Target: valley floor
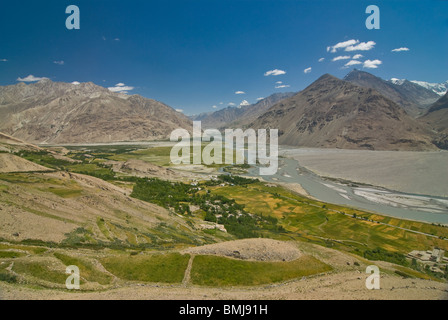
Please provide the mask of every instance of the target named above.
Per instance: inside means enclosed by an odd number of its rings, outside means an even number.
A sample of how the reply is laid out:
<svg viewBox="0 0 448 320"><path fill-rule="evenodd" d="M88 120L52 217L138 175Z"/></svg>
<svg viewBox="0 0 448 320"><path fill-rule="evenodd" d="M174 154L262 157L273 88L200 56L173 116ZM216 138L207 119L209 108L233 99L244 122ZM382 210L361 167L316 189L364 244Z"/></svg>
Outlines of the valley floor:
<svg viewBox="0 0 448 320"><path fill-rule="evenodd" d="M284 300L319 299L448 299L445 264L438 265L435 271L423 264L416 265L405 255L414 250L432 250L435 246L448 251L447 227L436 224L395 218L317 200L301 185L287 180L265 181L247 180L236 175L217 177L222 167L204 166L179 169L169 165L169 147L163 144L143 149L137 146L108 145L67 149L53 148L51 152L35 151L0 154L6 165L0 175L0 299L195 299L280 299ZM445 195L447 153L377 153L350 150L284 149L281 154L298 160L301 166L320 175L409 192L425 190L433 196ZM80 265L82 281L81 291L65 290L66 265ZM381 273L380 290L366 289L366 266L377 265ZM330 189L339 194L341 186L332 180ZM293 167L294 174L300 177L302 168ZM399 197L389 197L388 201L401 201Z"/></svg>
<svg viewBox="0 0 448 320"><path fill-rule="evenodd" d="M281 150L280 154L298 160L301 165L322 176L335 178L377 186L397 191L426 195L448 197L448 165L448 151L421 152L401 151L377 151L332 149L290 148Z"/></svg>

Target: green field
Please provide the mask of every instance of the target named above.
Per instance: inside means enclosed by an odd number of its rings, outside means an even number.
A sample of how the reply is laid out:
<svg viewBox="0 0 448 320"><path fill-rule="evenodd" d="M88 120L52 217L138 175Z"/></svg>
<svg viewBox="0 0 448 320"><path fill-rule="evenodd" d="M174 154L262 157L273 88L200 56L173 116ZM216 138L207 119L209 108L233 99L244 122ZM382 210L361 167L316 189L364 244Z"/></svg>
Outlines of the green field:
<svg viewBox="0 0 448 320"><path fill-rule="evenodd" d="M96 282L100 284L105 285L110 284L112 277L105 273L98 270L92 263L87 261L84 259L77 258L60 253L55 252L54 256L67 266L74 265L78 267L81 275L85 279L90 282Z"/></svg>
<svg viewBox="0 0 448 320"><path fill-rule="evenodd" d="M170 155L172 147L152 147L154 148L143 149L120 153L121 154L107 155L105 158L118 161L126 161L132 159L136 159L141 160L155 164L161 166L167 167L172 165ZM225 161L225 155L223 150L221 161L221 164L210 164L204 166L211 168L218 168L228 166L224 163ZM193 145L190 148L190 163L193 164ZM207 144L202 144L201 149L201 154L203 154L204 149ZM234 153L233 158L235 162L236 156ZM213 152L211 155L213 156Z"/></svg>
<svg viewBox="0 0 448 320"><path fill-rule="evenodd" d="M244 261L215 256L195 256L191 274L191 279L193 284L219 287L226 286L252 286L280 282L302 277L330 271L333 269L330 266L322 262L311 256L303 256L296 260L287 262L272 262Z"/></svg>
<svg viewBox="0 0 448 320"><path fill-rule="evenodd" d="M275 217L279 220L279 224L288 231L287 237L303 241L308 241L356 253L360 255L366 250L380 248L390 251L405 254L413 250L428 250L435 246L448 250L448 241L439 238L448 236L448 228L421 222L402 220L361 211L354 209L328 204L302 197L280 187L268 187L261 183L244 186L215 187L212 192L216 194L224 194L228 197L245 206L247 211L258 215ZM438 237L432 237L396 228L394 226L425 232L429 234L433 234ZM378 222L390 224L392 226L376 223Z"/></svg>
<svg viewBox="0 0 448 320"><path fill-rule="evenodd" d="M15 258L20 257L25 255L26 254L22 252L12 251L4 251L0 250L0 258Z"/></svg>
<svg viewBox="0 0 448 320"><path fill-rule="evenodd" d="M35 278L43 280L56 284L64 285L67 277L65 273L65 269L62 268L59 270L50 269L47 264L39 262L21 261L16 261L12 269L16 273L34 277Z"/></svg>
<svg viewBox="0 0 448 320"><path fill-rule="evenodd" d="M188 263L190 256L177 253L168 253L166 254L142 255L129 256L121 255L101 259L101 262L106 269L113 274L118 277L125 280L151 282L174 283L178 283L182 282Z"/></svg>

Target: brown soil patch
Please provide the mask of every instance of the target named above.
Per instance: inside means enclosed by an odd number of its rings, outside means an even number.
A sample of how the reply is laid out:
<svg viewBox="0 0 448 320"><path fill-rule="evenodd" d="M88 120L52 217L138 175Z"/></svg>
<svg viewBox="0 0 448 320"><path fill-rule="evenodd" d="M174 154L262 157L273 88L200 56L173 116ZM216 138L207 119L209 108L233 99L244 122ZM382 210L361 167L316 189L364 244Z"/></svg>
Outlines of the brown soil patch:
<svg viewBox="0 0 448 320"><path fill-rule="evenodd" d="M0 153L0 172L19 172L42 171L48 171L49 169L45 167L39 165L9 153Z"/></svg>
<svg viewBox="0 0 448 320"><path fill-rule="evenodd" d="M245 260L264 261L291 261L297 259L301 256L301 251L293 244L287 242L269 239L260 239L245 239L214 244L191 248L184 250L184 253L206 255L215 255L228 257Z"/></svg>

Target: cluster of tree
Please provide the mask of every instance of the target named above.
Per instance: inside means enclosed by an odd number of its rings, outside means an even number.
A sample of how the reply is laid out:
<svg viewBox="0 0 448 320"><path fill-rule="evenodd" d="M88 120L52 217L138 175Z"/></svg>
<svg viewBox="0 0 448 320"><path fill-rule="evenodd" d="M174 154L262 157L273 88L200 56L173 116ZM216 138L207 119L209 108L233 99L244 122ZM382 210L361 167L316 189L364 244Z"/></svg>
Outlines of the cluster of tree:
<svg viewBox="0 0 448 320"><path fill-rule="evenodd" d="M66 160L60 159L58 159L54 157L48 152L44 150L40 150L42 151L20 151L17 155L25 159L36 163L53 169L59 169L62 167L71 165L72 163Z"/></svg>
<svg viewBox="0 0 448 320"><path fill-rule="evenodd" d="M205 214L204 220L224 225L228 232L240 238L256 237L260 235L260 230L268 230L274 232L281 232L285 231L278 223L277 219L272 217L264 218L260 216L248 213L243 205L237 203L233 200L221 195L216 195L209 192L199 192L198 188L185 183L164 181L156 178L147 179L139 178L134 186L131 196L146 201L157 204L168 209L172 209L179 214L191 214L190 205L194 205L200 208ZM241 181L237 179L225 181Z"/></svg>
<svg viewBox="0 0 448 320"><path fill-rule="evenodd" d="M166 181L155 178L151 178L147 179L138 179L130 196L149 202L154 203L168 209L172 208L178 213L183 213L181 208L185 208L184 205L190 202L193 195L197 192L197 188L194 188L190 185L178 182L174 182Z"/></svg>
<svg viewBox="0 0 448 320"><path fill-rule="evenodd" d="M242 177L228 174L230 175L223 174L225 175L219 175L216 179L208 181L203 184L206 186L215 186L224 183L233 184L231 185L241 186L250 184L258 182L258 181L259 180L255 179L246 178Z"/></svg>
<svg viewBox="0 0 448 320"><path fill-rule="evenodd" d="M407 260L405 255L397 252L392 252L385 250L381 248L375 248L377 249L370 250L366 250L363 255L366 259L376 261L380 260L382 261L386 261L397 264L405 266L408 266L409 264Z"/></svg>

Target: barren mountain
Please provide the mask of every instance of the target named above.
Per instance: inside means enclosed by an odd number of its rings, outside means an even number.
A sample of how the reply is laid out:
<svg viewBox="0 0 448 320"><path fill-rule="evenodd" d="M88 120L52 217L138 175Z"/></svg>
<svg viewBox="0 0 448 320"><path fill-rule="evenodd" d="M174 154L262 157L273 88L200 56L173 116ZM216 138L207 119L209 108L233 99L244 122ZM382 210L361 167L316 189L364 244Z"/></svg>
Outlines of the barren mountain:
<svg viewBox="0 0 448 320"><path fill-rule="evenodd" d="M201 121L202 128L220 128L225 126L241 116L244 112L243 107L232 107L228 107L211 113L204 114L201 118L201 115L194 120L197 121Z"/></svg>
<svg viewBox="0 0 448 320"><path fill-rule="evenodd" d="M437 148L431 143L432 135L430 131L406 114L402 108L376 91L370 88L361 87L326 74L301 92L276 104L251 124L250 127L257 128L270 128L279 129L279 143L296 146L345 148L352 149L395 150L433 150Z"/></svg>
<svg viewBox="0 0 448 320"><path fill-rule="evenodd" d="M406 80L399 80L395 79L390 81L386 81L369 73L355 69L345 76L344 80L345 80L360 86L374 89L387 98L393 101L405 109L408 114L413 117L417 117L423 115L429 106L437 100L440 96L436 93L417 84Z"/></svg>
<svg viewBox="0 0 448 320"><path fill-rule="evenodd" d="M140 140L150 140L167 138L172 130L181 127L186 129L191 127L191 122L187 117L168 106L160 102L137 95L128 95L112 92L107 89L92 83L71 84L47 80L43 80L36 83L28 85L21 83L12 86L0 87L0 130L14 137L33 143L83 143Z"/></svg>
<svg viewBox="0 0 448 320"><path fill-rule="evenodd" d="M429 125L433 130L437 132L437 138L435 139L435 143L439 148L448 149L448 92L430 107L426 115L418 119L425 124Z"/></svg>
<svg viewBox="0 0 448 320"><path fill-rule="evenodd" d="M261 100L254 104L246 106L234 107L229 107L210 113L203 113L193 118L195 121L201 121L202 127L207 128L222 128L226 126L235 127L242 127L252 122L259 116L265 112L276 103L283 99L290 97L296 93L291 92L287 92L283 93L275 93Z"/></svg>
<svg viewBox="0 0 448 320"><path fill-rule="evenodd" d="M246 107L240 117L234 120L230 125L232 127L244 127L251 123L258 117L267 111L275 104L282 100L290 97L296 94L295 92L286 92L282 93L275 93L263 99L252 105Z"/></svg>

